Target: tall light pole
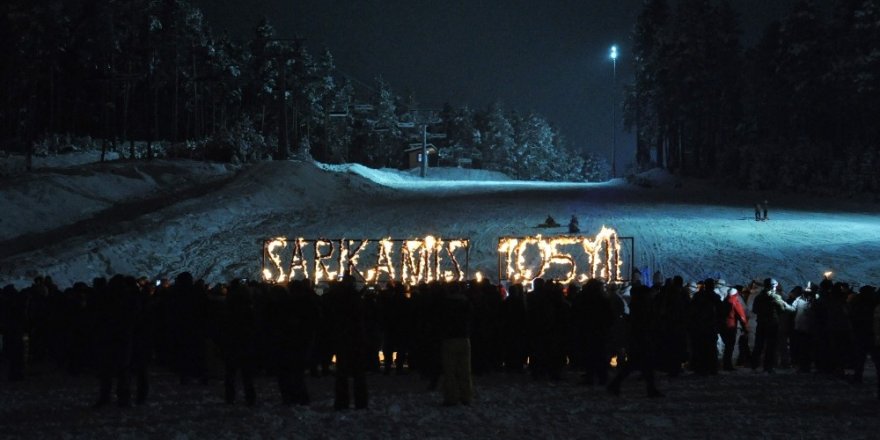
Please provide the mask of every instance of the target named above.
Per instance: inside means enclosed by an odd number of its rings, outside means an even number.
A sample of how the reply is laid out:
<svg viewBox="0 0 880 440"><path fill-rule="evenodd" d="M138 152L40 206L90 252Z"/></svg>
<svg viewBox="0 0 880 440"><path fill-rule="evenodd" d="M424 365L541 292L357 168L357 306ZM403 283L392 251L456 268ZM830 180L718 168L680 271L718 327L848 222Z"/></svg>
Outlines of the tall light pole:
<svg viewBox="0 0 880 440"><path fill-rule="evenodd" d="M610 56L613 65L612 88L612 94L611 101L612 107L611 111L612 143L612 160L611 166L612 178L616 178L616 103L616 60L618 56L618 50L616 45L612 45L610 51Z"/></svg>

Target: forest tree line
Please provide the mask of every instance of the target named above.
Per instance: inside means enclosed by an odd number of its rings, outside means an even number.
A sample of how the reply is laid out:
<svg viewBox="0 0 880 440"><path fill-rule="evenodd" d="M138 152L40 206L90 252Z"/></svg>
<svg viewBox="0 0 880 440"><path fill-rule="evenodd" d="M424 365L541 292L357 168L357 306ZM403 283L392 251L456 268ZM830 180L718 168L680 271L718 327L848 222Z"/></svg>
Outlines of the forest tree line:
<svg viewBox="0 0 880 440"><path fill-rule="evenodd" d="M777 189L801 192L850 193L880 192L880 72L880 3L876 0L830 0L826 3L798 0L786 17L769 25L753 47L743 47L739 18L728 0L646 0L632 33L634 82L627 88L624 101L624 124L637 135L636 162L642 169L657 165L688 176L723 176L724 180L749 189Z"/></svg>
<svg viewBox="0 0 880 440"><path fill-rule="evenodd" d="M4 103L0 104L0 144L5 151L27 154L64 149L90 136L103 152L113 150L127 158L186 157L197 159L245 162L270 158L310 157L323 162L356 162L375 167L402 167L407 146L420 140L419 127L427 122L429 131L447 136L430 141L439 147L441 164L454 165L466 162L524 179L559 180L604 180L608 173L608 162L592 153L574 153L558 130L539 114L518 114L495 104L480 110L447 105L433 112L433 117L424 120L413 94L397 95L381 77L366 84L340 74L328 49L312 56L301 38L295 38L264 20L256 24L251 35L241 41L212 31L203 13L186 0L11 0L0 5L0 56L4 61L0 67Z"/></svg>

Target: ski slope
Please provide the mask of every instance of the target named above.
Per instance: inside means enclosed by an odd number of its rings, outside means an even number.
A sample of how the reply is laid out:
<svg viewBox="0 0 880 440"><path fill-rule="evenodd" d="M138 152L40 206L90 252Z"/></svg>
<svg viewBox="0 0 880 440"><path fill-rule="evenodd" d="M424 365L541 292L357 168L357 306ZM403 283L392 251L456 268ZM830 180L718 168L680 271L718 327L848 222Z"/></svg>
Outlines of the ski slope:
<svg viewBox="0 0 880 440"><path fill-rule="evenodd" d="M370 169L359 165L325 165L292 161L258 163L241 168L193 162L154 161L147 163L110 162L41 170L25 179L6 178L0 187L0 282L24 286L37 274L51 275L59 285L120 273L166 278L186 269L212 283L235 277L259 278L262 239L278 236L370 238L379 237L467 237L471 239L470 270L497 279L497 238L502 236L565 233L565 228L547 230L534 228L549 214L564 224L572 213L578 217L583 234L596 234L604 224L635 240L635 266L649 273L659 269L665 276L682 275L687 280L721 276L733 284L775 276L786 288L820 279L824 272L833 270L836 279L865 284L880 283L880 222L877 204L714 189L708 182L675 179L657 170L644 175L640 186L619 179L601 184L512 181L501 175L471 170L436 170L438 175L423 180L409 172ZM752 208L755 200L770 200L770 221L754 222Z"/></svg>

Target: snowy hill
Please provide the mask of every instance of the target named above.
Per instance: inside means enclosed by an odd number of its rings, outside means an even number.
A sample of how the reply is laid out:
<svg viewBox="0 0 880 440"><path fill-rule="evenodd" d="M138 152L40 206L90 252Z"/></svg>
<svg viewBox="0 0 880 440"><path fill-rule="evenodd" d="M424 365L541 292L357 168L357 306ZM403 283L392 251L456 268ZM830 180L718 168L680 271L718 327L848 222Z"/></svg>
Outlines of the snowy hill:
<svg viewBox="0 0 880 440"><path fill-rule="evenodd" d="M816 212L814 201L801 198L718 191L699 182L648 188L618 180L609 183L587 184L507 181L496 175L470 177L483 180L464 180L447 174L445 179L423 180L405 172L371 169L358 165L331 166L297 162L264 162L237 169L221 165L179 161L94 164L41 172L23 179L3 181L0 193L3 216L0 225L0 282L24 285L36 274L51 274L61 285L119 272L150 276L169 276L186 269L213 283L236 276L259 277L261 240L273 236L342 237L470 237L471 243L470 268L496 278L498 236L565 233L564 229L537 230L534 226L550 214L563 223L572 213L578 217L584 234L596 234L603 225L616 228L621 235L635 237L637 267L692 279L719 275L735 283L774 275L787 287L818 279L825 270L836 271L838 278L867 284L880 282L880 268L869 257L880 253L880 227L876 206L865 207L838 201L824 201L824 211ZM754 222L751 208L758 197L770 199L770 222Z"/></svg>

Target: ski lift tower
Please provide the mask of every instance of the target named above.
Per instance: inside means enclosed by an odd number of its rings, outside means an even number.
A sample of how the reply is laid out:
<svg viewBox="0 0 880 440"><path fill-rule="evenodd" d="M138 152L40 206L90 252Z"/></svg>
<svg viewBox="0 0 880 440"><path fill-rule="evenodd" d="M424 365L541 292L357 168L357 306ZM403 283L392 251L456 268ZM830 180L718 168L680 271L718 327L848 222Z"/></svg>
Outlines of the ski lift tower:
<svg viewBox="0 0 880 440"><path fill-rule="evenodd" d="M441 124L442 120L439 115L439 111L435 110L422 109L420 110L410 110L409 115L410 121L397 124L403 128L416 127L421 129L422 148L420 164L420 175L422 178L426 177L428 164L428 139L446 139L446 133L428 133L427 130L429 125Z"/></svg>

